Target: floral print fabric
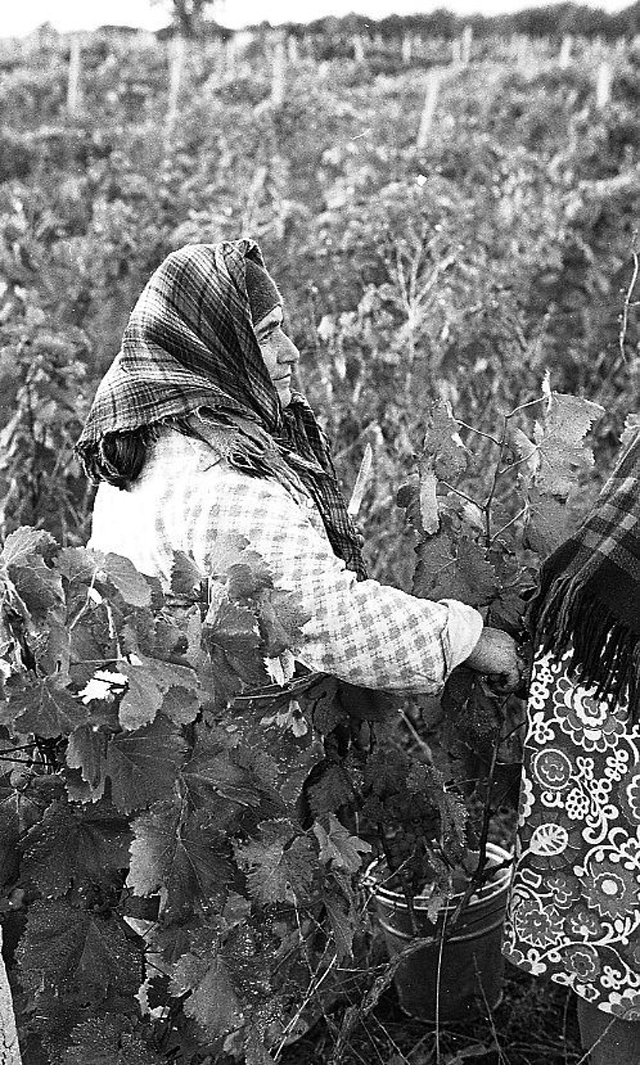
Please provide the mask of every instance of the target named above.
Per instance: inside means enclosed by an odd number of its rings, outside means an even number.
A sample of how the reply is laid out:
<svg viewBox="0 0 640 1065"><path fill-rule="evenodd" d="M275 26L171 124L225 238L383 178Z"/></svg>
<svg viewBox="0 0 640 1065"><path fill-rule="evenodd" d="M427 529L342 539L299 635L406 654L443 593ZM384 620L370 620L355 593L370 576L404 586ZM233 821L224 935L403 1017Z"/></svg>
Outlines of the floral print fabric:
<svg viewBox="0 0 640 1065"><path fill-rule="evenodd" d="M640 1020L640 726L629 726L626 705L613 708L570 679L566 671L572 648L558 660L549 653L536 656L529 700L514 871L506 920L503 951L508 960L532 974L546 976L573 989L579 996L606 1012L627 1020Z"/></svg>

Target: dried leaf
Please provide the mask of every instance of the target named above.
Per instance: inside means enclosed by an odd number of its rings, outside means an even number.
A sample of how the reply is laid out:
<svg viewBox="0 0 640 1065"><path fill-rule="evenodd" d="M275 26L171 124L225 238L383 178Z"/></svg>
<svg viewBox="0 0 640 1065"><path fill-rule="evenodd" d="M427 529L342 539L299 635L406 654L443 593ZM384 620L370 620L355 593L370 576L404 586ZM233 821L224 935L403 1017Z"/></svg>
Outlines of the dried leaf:
<svg viewBox="0 0 640 1065"><path fill-rule="evenodd" d="M328 815L328 830L318 821L314 822L313 830L319 843L320 849L319 858L325 864L331 863L337 868L352 873L357 872L361 867L364 854L370 853L372 849L370 844L356 836L351 835L332 813Z"/></svg>
<svg viewBox="0 0 640 1065"><path fill-rule="evenodd" d="M576 473L593 465L593 453L584 445L584 438L593 423L605 413L601 406L585 399L553 392L542 423L536 423L534 437L539 449L539 466L535 479L537 487L544 492L566 498L575 483Z"/></svg>

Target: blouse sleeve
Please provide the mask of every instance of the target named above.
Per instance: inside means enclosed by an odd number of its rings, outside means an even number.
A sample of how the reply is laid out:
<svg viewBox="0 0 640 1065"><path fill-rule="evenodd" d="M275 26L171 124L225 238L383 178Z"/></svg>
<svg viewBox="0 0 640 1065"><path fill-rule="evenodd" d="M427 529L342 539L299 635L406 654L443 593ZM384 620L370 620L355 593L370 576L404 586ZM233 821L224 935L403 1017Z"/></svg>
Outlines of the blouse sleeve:
<svg viewBox="0 0 640 1065"><path fill-rule="evenodd" d="M373 580L359 581L333 553L330 543L318 526L319 514L310 498L301 507L278 481L248 477L221 463L201 472L202 484L184 484L179 525L188 532L186 548L204 572L216 537L221 532L241 532L268 563L277 585L296 592L311 620L304 626L304 641L295 656L308 667L369 688L434 693L440 690L449 672L469 655L479 639L483 623L479 612L453 599L435 602L419 598Z"/></svg>

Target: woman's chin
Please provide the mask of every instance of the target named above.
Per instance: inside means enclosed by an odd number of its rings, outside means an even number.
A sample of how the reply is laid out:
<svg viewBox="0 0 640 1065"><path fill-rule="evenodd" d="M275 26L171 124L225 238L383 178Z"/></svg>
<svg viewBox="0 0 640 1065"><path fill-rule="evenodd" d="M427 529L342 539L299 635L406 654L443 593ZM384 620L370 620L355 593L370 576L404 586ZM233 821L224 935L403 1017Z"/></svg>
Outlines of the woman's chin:
<svg viewBox="0 0 640 1065"><path fill-rule="evenodd" d="M289 386L282 387L277 387L278 394L281 402L282 407L285 408L290 404L292 398L292 394L291 390Z"/></svg>

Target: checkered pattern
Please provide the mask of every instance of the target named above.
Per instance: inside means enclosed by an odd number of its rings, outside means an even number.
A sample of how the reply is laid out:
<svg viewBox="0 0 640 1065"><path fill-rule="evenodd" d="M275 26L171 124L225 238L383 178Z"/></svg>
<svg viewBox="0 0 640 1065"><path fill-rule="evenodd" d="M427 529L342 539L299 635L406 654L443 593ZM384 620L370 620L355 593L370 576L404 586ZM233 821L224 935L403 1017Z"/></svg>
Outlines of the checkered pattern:
<svg viewBox="0 0 640 1065"><path fill-rule="evenodd" d="M610 696L616 702L628 696L633 719L640 720L640 430L636 430L591 512L573 537L568 539L551 555L542 568L540 589L530 611L530 621L538 644L558 657L571 645L573 667L585 687L596 686L601 697Z"/></svg>
<svg viewBox="0 0 640 1065"><path fill-rule="evenodd" d="M170 254L152 275L136 303L125 332L122 347L99 386L76 449L90 478L122 486L124 480L108 459L104 444L113 437L178 419L203 409L229 421L240 418L260 428L311 494L322 515L334 552L363 579L366 575L357 537L338 484L326 438L305 398L296 392L284 411L263 360L253 327L245 277L247 258L264 265L260 249L253 240L237 240L214 244L192 244ZM236 446L249 465L254 447L239 432ZM272 473L278 478L278 466L272 463Z"/></svg>
<svg viewBox="0 0 640 1065"><path fill-rule="evenodd" d="M297 656L308 667L369 688L433 693L439 691L449 671L468 656L479 638L483 620L474 609L453 601L429 602L370 580L360 581L332 551L321 515L310 496L302 488L297 499L275 479L248 476L223 460L216 460L205 443L166 429L155 444L140 479L126 492L102 483L96 496L91 547L127 555L142 572L159 576L167 583L175 549L189 553L205 574L212 546L220 533L240 532L268 562L277 585L297 592L311 619L305 627L305 640Z"/></svg>

